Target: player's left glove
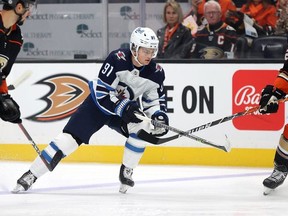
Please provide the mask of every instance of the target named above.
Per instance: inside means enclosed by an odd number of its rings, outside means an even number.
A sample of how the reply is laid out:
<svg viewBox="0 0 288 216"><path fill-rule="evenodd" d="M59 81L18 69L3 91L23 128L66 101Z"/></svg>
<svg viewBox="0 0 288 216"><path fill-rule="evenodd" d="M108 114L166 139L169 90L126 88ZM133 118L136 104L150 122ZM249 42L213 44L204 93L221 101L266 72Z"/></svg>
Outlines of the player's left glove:
<svg viewBox="0 0 288 216"><path fill-rule="evenodd" d="M166 113L160 110L156 111L151 117L151 119L152 119L164 124L169 125L169 119ZM151 130L151 134L157 136L162 136L168 133L168 130L163 128L157 127L155 127L155 128Z"/></svg>
<svg viewBox="0 0 288 216"><path fill-rule="evenodd" d="M259 112L263 114L270 113L276 113L278 110L279 105L278 104L278 100L284 98L286 95L283 91L271 85L267 85L262 91L261 97L259 105L260 105Z"/></svg>
<svg viewBox="0 0 288 216"><path fill-rule="evenodd" d="M13 98L8 94L0 94L0 118L5 121L7 121L13 123L21 123L22 121L20 117L21 115L19 106Z"/></svg>

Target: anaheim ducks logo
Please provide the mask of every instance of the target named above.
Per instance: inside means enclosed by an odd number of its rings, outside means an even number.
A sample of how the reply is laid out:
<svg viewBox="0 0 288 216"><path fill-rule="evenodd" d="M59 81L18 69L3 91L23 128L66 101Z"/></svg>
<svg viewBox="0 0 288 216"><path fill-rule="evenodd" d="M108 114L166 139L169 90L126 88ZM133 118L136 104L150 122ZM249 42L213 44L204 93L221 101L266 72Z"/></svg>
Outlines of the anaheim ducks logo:
<svg viewBox="0 0 288 216"><path fill-rule="evenodd" d="M41 111L36 114L29 117L27 119L40 122L48 122L60 120L68 117L72 115L88 95L89 93L88 80L80 76L73 74L59 74L47 77L34 84L42 84L50 86L50 91L44 96L40 100L46 101L47 106Z"/></svg>
<svg viewBox="0 0 288 216"><path fill-rule="evenodd" d="M0 53L0 69L3 70L7 64L8 60L8 57L4 55L1 55Z"/></svg>
<svg viewBox="0 0 288 216"><path fill-rule="evenodd" d="M224 53L223 50L217 47L206 47L204 48L199 51L200 55L201 58L204 59L220 59L224 57Z"/></svg>

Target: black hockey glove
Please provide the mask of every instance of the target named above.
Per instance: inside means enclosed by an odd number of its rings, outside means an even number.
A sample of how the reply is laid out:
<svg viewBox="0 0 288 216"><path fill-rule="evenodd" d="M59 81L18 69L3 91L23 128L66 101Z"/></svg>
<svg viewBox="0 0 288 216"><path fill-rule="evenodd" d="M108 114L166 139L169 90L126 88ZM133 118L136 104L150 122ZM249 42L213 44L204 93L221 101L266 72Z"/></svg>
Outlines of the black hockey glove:
<svg viewBox="0 0 288 216"><path fill-rule="evenodd" d="M278 110L279 105L278 104L278 100L284 98L286 95L283 91L271 85L267 85L262 91L259 106L260 104L259 112L263 114L270 113L276 113Z"/></svg>
<svg viewBox="0 0 288 216"><path fill-rule="evenodd" d="M131 123L139 123L143 121L139 119L138 119L135 114L136 113L142 114L142 113L139 106L136 101L131 101L127 99L124 99L116 103L115 113L122 118L123 121L128 124Z"/></svg>
<svg viewBox="0 0 288 216"><path fill-rule="evenodd" d="M163 124L168 125L169 125L169 119L166 113L160 110L158 111L156 111L151 117L151 119L155 120ZM157 136L162 136L168 133L168 130L164 128L156 127L151 131L151 133L152 135Z"/></svg>
<svg viewBox="0 0 288 216"><path fill-rule="evenodd" d="M0 118L5 121L7 121L13 123L21 123L22 121L20 118L21 115L19 105L13 99L9 94L0 94Z"/></svg>

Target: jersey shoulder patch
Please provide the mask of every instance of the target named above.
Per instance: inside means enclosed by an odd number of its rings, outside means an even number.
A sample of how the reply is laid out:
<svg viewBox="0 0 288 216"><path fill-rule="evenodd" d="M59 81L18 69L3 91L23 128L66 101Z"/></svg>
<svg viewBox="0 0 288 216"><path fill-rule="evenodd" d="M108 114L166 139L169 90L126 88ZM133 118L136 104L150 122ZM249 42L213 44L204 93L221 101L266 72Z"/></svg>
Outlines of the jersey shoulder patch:
<svg viewBox="0 0 288 216"><path fill-rule="evenodd" d="M120 50L118 50L115 54L118 60L122 60L121 59L125 61L127 61L126 58L126 56L124 52Z"/></svg>
<svg viewBox="0 0 288 216"><path fill-rule="evenodd" d="M153 61L152 62L151 67L154 72L153 73L157 81L156 82L160 84L161 83L163 82L165 78L165 74L164 70L161 65Z"/></svg>
<svg viewBox="0 0 288 216"><path fill-rule="evenodd" d="M232 31L236 31L232 26L228 25L227 24L226 29Z"/></svg>
<svg viewBox="0 0 288 216"><path fill-rule="evenodd" d="M157 62L156 65L156 71L154 72L159 72L163 71L163 69Z"/></svg>

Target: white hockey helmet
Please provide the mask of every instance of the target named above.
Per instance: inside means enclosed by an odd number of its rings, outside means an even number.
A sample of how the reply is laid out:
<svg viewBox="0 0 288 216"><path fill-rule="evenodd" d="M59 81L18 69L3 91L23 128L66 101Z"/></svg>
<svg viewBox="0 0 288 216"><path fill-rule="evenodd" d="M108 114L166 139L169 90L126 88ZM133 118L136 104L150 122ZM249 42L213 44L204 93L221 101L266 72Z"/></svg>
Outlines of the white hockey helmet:
<svg viewBox="0 0 288 216"><path fill-rule="evenodd" d="M153 58L155 58L157 55L158 51L158 47L159 41L157 37L157 36L152 29L145 27L137 27L132 33L130 39L130 49L133 55L133 51L136 51L138 57L138 51L140 47L148 48L152 48L156 50L155 51L152 57Z"/></svg>
<svg viewBox="0 0 288 216"><path fill-rule="evenodd" d="M18 3L22 3L25 7L29 7L30 4L35 5L37 4L37 0L1 0L3 3L8 5L14 8L15 8Z"/></svg>

